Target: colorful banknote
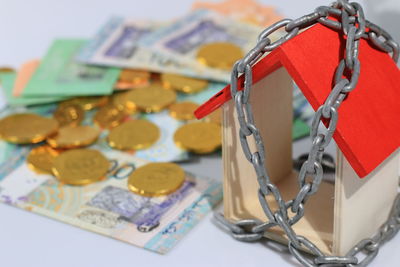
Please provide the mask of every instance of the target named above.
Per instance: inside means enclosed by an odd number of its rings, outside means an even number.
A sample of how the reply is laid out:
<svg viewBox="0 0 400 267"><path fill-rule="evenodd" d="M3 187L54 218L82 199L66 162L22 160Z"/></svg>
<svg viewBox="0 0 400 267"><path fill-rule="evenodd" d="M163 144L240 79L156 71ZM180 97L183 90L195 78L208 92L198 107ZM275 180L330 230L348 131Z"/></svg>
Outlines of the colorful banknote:
<svg viewBox="0 0 400 267"><path fill-rule="evenodd" d="M255 0L227 0L223 1L213 2L196 1L191 8L195 10L200 9L205 9L212 10L226 16L229 16L237 20L244 22L266 27L271 25L279 20L283 19L276 11L274 7L262 4Z"/></svg>
<svg viewBox="0 0 400 267"><path fill-rule="evenodd" d="M141 45L151 48L152 50L174 58L176 60L184 64L199 65L206 71L212 71L218 73L225 81L229 81L230 71L207 67L199 63L196 58L197 52L204 44L215 42L228 42L236 45L242 49L243 53L247 53L257 43L257 38L263 28L239 22L229 18L207 10L198 10L176 21L170 25L162 28L149 34L140 40Z"/></svg>
<svg viewBox="0 0 400 267"><path fill-rule="evenodd" d="M38 214L119 240L159 253L166 253L218 203L222 196L221 184L213 179L199 177L187 172L184 184L175 192L167 196L150 198L131 193L127 188L127 178L137 168L147 163L128 154L116 151L103 152L109 160L110 166L106 180L85 186L70 186L59 183L52 175L40 175L30 170L25 162L29 147L16 147L5 150L1 143L0 155L7 153L8 159L0 164L0 201Z"/></svg>
<svg viewBox="0 0 400 267"><path fill-rule="evenodd" d="M77 63L75 59L78 51L86 41L77 39L62 39L55 40L46 55L42 60L41 63L29 81L21 96L57 96L102 95L111 94L115 83L119 76L120 70L115 68L109 68L90 66Z"/></svg>
<svg viewBox="0 0 400 267"><path fill-rule="evenodd" d="M65 97L45 96L33 96L29 97L23 96L14 96L13 91L14 85L18 79L21 79L20 74L12 73L0 73L0 86L6 98L8 104L12 106L25 106L42 104L49 103L53 103L65 99Z"/></svg>
<svg viewBox="0 0 400 267"><path fill-rule="evenodd" d="M119 17L112 17L101 28L93 38L84 45L77 56L77 60L82 63L98 65L137 69L144 69L155 72L174 73L192 77L221 81L227 81L228 77L222 77L217 73L205 70L196 64L187 64L178 61L173 57L158 52L158 51L149 49L145 46L139 46L138 42L162 26L159 22L141 21Z"/></svg>

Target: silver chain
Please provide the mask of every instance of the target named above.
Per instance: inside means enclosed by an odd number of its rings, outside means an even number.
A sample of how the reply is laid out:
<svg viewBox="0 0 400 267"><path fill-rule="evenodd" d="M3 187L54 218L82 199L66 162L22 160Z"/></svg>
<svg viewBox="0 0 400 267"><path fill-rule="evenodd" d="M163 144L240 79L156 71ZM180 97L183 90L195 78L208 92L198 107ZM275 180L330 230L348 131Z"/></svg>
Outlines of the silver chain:
<svg viewBox="0 0 400 267"><path fill-rule="evenodd" d="M303 266L320 266L324 265L345 266L366 266L377 254L380 246L395 235L400 228L400 195L396 198L390 217L375 236L362 240L344 256L329 256L322 253L320 249L304 236L297 235L291 226L298 222L304 215L304 206L309 197L317 192L323 178L322 157L325 149L331 141L338 121L338 109L348 94L356 87L360 73L360 62L358 58L360 38L369 39L378 49L392 54L393 61L397 62L399 55L399 46L385 30L365 19L364 12L360 4L346 0L338 0L330 6L320 6L312 13L294 20L284 19L263 30L259 36L257 45L241 60L235 63L231 77L231 94L234 99L240 128L239 133L240 142L246 159L252 164L256 173L259 186L258 195L260 204L269 221L264 222L252 219L242 220L232 223L227 220L220 214L216 214L217 222L229 230L234 238L243 241L255 241L264 237L264 233L272 227L277 226L283 230L289 241L288 246L291 253ZM252 85L252 66L266 53L272 51L298 34L300 30L316 24L320 23L336 31L342 32L346 37L345 57L340 62L336 70L333 89L323 105L318 108L313 118L311 129L312 146L307 159L302 165L299 172L298 181L300 189L296 197L289 201L285 202L277 186L272 182L266 170L264 144L259 131L254 122L254 118L249 98ZM282 28L286 31L285 35L275 42L271 42L269 36ZM279 208L274 212L266 200L266 196L272 194ZM239 91L237 87L239 74L244 74L244 89ZM251 136L254 140L257 148L252 153L248 140ZM321 131L319 126L323 119L326 124L326 130ZM315 257L309 258L303 250L312 252ZM290 217L288 213L289 208L294 215ZM334 16L338 21L329 18Z"/></svg>

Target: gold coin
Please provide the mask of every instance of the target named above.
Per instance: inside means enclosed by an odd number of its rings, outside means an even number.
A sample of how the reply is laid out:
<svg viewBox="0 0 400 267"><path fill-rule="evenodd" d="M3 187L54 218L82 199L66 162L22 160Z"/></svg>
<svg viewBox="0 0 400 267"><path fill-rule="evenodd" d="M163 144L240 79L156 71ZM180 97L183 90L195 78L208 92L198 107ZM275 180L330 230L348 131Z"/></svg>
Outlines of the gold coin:
<svg viewBox="0 0 400 267"><path fill-rule="evenodd" d="M198 50L197 55L197 60L202 64L212 68L216 68L224 70L231 70L235 62L240 59L244 56L242 49L238 46L234 44L225 42L217 42L213 43L209 43L204 45Z"/></svg>
<svg viewBox="0 0 400 267"><path fill-rule="evenodd" d="M28 167L29 167L34 171L40 174L52 174L52 170L53 164L55 159L59 153L58 151L48 146L40 146L31 150L27 157L27 161Z"/></svg>
<svg viewBox="0 0 400 267"><path fill-rule="evenodd" d="M23 144L38 143L44 140L49 136L57 132L58 128L58 122L54 119L50 118L46 118L35 114L25 113L18 114L14 114L6 117L0 120L0 137L5 140L9 142L19 144Z"/></svg>
<svg viewBox="0 0 400 267"><path fill-rule="evenodd" d="M170 113L169 114L173 117L179 120L191 120L195 119L194 112L198 107L199 106L195 103L187 101L188 102L181 102L170 105L169 109Z"/></svg>
<svg viewBox="0 0 400 267"><path fill-rule="evenodd" d="M0 65L0 73L2 73L15 72L15 69L14 69L10 67L1 67Z"/></svg>
<svg viewBox="0 0 400 267"><path fill-rule="evenodd" d="M52 170L57 179L63 183L71 185L84 185L100 181L106 178L106 175L110 165L109 161L104 157L102 153L96 150L88 149L74 149L63 152L55 158Z"/></svg>
<svg viewBox="0 0 400 267"><path fill-rule="evenodd" d="M158 127L154 124L146 120L131 120L133 121L128 121L116 127L111 130L108 136L108 142L111 147L116 149L123 150L136 150L143 149L147 148L151 146L159 139L160 135L160 131Z"/></svg>
<svg viewBox="0 0 400 267"><path fill-rule="evenodd" d="M100 133L99 130L90 126L75 126L77 127L69 126L65 126L60 128L57 134L48 138L47 137L47 142L51 147L56 148L63 148L67 149L81 147L90 145L94 143L97 139Z"/></svg>
<svg viewBox="0 0 400 267"><path fill-rule="evenodd" d="M129 176L128 183L128 188L133 192L143 196L149 197L153 197L171 194L172 193L177 190L181 187L185 179L185 173L182 168L178 165L173 163L151 163L137 169Z"/></svg>
<svg viewBox="0 0 400 267"><path fill-rule="evenodd" d="M128 100L127 96L130 92L128 91L126 92L118 92L113 94L111 98L112 104L120 110L125 112L128 114L134 114L136 111L136 105Z"/></svg>
<svg viewBox="0 0 400 267"><path fill-rule="evenodd" d="M145 82L149 81L151 74L150 72L142 70L123 69L120 74L119 80L125 82L129 82L135 84L141 84Z"/></svg>
<svg viewBox="0 0 400 267"><path fill-rule="evenodd" d="M82 97L78 97L66 100L60 103L61 107L62 105L66 105L75 104L80 106L85 110L92 110L92 109L106 105L108 102L108 97L106 96L86 96Z"/></svg>
<svg viewBox="0 0 400 267"><path fill-rule="evenodd" d="M83 108L79 105L75 104L63 104L65 105L60 105L56 110L53 115L56 120L57 120L60 126L68 126L66 125L76 126L80 124L84 118L85 113L84 112Z"/></svg>
<svg viewBox="0 0 400 267"><path fill-rule="evenodd" d="M161 76L162 83L165 88L170 89L186 93L196 93L201 91L208 87L208 81L204 80L186 77L181 75L164 73Z"/></svg>
<svg viewBox="0 0 400 267"><path fill-rule="evenodd" d="M199 154L203 154L210 153L214 151L221 146L221 126L214 123L202 122L198 122L194 123L190 123L182 126L175 132L174 136L174 140L177 145L183 149Z"/></svg>
<svg viewBox="0 0 400 267"><path fill-rule="evenodd" d="M124 111L117 108L116 106L112 105L106 105L98 110L94 116L93 121L102 128L111 128L119 125L126 116L125 112Z"/></svg>
<svg viewBox="0 0 400 267"><path fill-rule="evenodd" d="M214 111L205 118L206 120L206 121L219 124L220 126L222 123L222 109L220 108Z"/></svg>
<svg viewBox="0 0 400 267"><path fill-rule="evenodd" d="M176 94L174 91L165 89L160 84L156 83L158 84L153 84L147 87L138 89L131 90L127 95L127 102L135 106L140 110L148 113L153 112L158 112L164 109L174 102L175 102L176 98Z"/></svg>

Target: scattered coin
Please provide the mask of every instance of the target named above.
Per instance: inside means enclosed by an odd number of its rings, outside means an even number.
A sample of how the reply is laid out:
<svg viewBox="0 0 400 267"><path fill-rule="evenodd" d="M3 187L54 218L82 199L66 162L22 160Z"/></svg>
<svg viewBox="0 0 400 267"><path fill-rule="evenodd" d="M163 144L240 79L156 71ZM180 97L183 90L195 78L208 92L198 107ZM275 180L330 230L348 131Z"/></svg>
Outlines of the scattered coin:
<svg viewBox="0 0 400 267"><path fill-rule="evenodd" d="M111 130L108 136L108 142L111 147L116 149L123 150L136 150L143 149L147 148L151 146L159 139L160 135L160 131L158 127L154 124L146 120L132 120L123 123L116 127Z"/></svg>
<svg viewBox="0 0 400 267"><path fill-rule="evenodd" d="M102 153L96 150L88 149L72 149L62 153L54 159L53 167L52 170L57 179L66 184L73 185L84 185L100 181L106 178L106 175L110 165L109 161L104 157Z"/></svg>
<svg viewBox="0 0 400 267"><path fill-rule="evenodd" d="M90 145L96 141L100 133L99 129L89 126L65 126L60 128L57 134L48 138L46 140L49 145L54 148L63 148L67 149L81 147Z"/></svg>
<svg viewBox="0 0 400 267"><path fill-rule="evenodd" d="M153 197L171 194L180 188L183 183L185 179L185 173L183 169L178 165L173 163L150 163L137 169L129 176L128 183L128 188L133 192L140 195L148 197Z"/></svg>
<svg viewBox="0 0 400 267"><path fill-rule="evenodd" d="M52 169L54 161L55 158L59 155L59 151L56 150L48 146L44 145L45 146L40 146L32 149L28 155L27 157L27 161L28 167L29 167L34 171L40 174L52 174Z"/></svg>
<svg viewBox="0 0 400 267"><path fill-rule="evenodd" d="M201 91L208 87L208 81L204 80L186 77L181 75L163 73L165 74L161 74L161 78L163 86L168 89L172 89L180 92L189 93L196 93Z"/></svg>
<svg viewBox="0 0 400 267"><path fill-rule="evenodd" d="M144 88L136 89L129 91L127 95L127 102L132 104L136 106L140 110L148 113L153 112L159 112L167 107L171 104L175 102L176 98L176 93L171 90L164 89L161 84L156 83Z"/></svg>
<svg viewBox="0 0 400 267"><path fill-rule="evenodd" d="M123 69L120 74L119 80L125 82L129 82L135 84L141 84L149 81L151 74L150 72L142 70Z"/></svg>
<svg viewBox="0 0 400 267"><path fill-rule="evenodd" d="M93 118L93 121L102 128L111 128L119 125L123 120L126 116L125 112L122 110L113 105L107 105L105 106L100 108L96 113Z"/></svg>
<svg viewBox="0 0 400 267"><path fill-rule="evenodd" d="M169 108L170 114L173 117L179 120L191 120L195 119L194 112L198 107L197 103L186 101L188 102L181 102L172 104Z"/></svg>
<svg viewBox="0 0 400 267"><path fill-rule="evenodd" d="M57 132L59 126L57 120L50 118L46 118L35 114L27 113L20 113L8 116L0 120L0 137L5 140L12 143L21 144L25 144L38 143L44 140L49 136Z"/></svg>
<svg viewBox="0 0 400 267"><path fill-rule="evenodd" d="M56 120L57 120L60 126L68 126L66 125L76 126L80 124L84 118L85 113L84 112L83 108L79 105L75 104L63 104L65 105L60 105L56 110L53 115Z"/></svg>
<svg viewBox="0 0 400 267"><path fill-rule="evenodd" d="M15 72L15 69L14 69L10 67L0 66L0 73Z"/></svg>
<svg viewBox="0 0 400 267"><path fill-rule="evenodd" d="M174 140L177 145L183 149L199 154L204 154L213 152L221 146L221 126L217 124L213 123L205 122L198 122L194 123L190 123L182 126L175 132L174 136Z"/></svg>
<svg viewBox="0 0 400 267"><path fill-rule="evenodd" d="M242 49L238 46L234 44L226 42L217 42L213 43L209 43L204 45L198 50L197 55L197 60L202 64L212 68L216 68L224 70L231 70L235 62L240 59L244 56Z"/></svg>
<svg viewBox="0 0 400 267"><path fill-rule="evenodd" d="M92 110L92 109L106 105L108 102L108 97L106 96L84 96L82 97L78 97L66 100L60 103L60 106L65 105L75 104L80 106L85 110Z"/></svg>
<svg viewBox="0 0 400 267"><path fill-rule="evenodd" d="M114 93L111 98L111 100L112 104L120 110L123 111L128 114L133 114L135 113L137 109L135 104L132 102L130 100L129 102L127 97L130 92L129 91L123 92Z"/></svg>
<svg viewBox="0 0 400 267"><path fill-rule="evenodd" d="M220 108L214 111L205 118L206 120L206 121L219 124L220 126L222 123L222 109Z"/></svg>

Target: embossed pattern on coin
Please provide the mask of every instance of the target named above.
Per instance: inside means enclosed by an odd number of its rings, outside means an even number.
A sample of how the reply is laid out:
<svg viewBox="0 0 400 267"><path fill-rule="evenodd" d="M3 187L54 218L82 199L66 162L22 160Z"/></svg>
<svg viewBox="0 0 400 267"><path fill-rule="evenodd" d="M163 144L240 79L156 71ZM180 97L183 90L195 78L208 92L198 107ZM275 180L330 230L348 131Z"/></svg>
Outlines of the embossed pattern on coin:
<svg viewBox="0 0 400 267"><path fill-rule="evenodd" d="M28 155L26 160L29 168L30 168L37 173L42 174L52 174L52 166L53 168L54 159L59 155L59 151L57 151L54 149L50 147L45 145L46 146L40 146L32 149Z"/></svg>
<svg viewBox="0 0 400 267"><path fill-rule="evenodd" d="M65 105L60 105L56 110L53 115L54 117L58 122L60 126L76 126L80 124L83 120L85 114L83 109L80 105L74 104L68 104L70 105L63 104Z"/></svg>
<svg viewBox="0 0 400 267"><path fill-rule="evenodd" d="M110 166L108 159L104 157L102 153L96 150L90 149L74 149L63 152L55 158L52 170L58 180L65 184L76 185L84 185L96 182L105 179L108 170Z"/></svg>
<svg viewBox="0 0 400 267"><path fill-rule="evenodd" d="M119 110L123 111L128 114L133 114L135 113L137 109L135 104L132 102L130 100L129 102L127 97L130 92L131 91L128 91L124 92L118 92L113 94L111 98L112 105L113 105L119 109Z"/></svg>
<svg viewBox="0 0 400 267"><path fill-rule="evenodd" d="M196 93L201 91L208 87L208 81L206 80L199 79L187 77L180 75L163 73L165 74L161 74L161 78L163 86L168 89L172 89L180 92L189 93Z"/></svg>
<svg viewBox="0 0 400 267"><path fill-rule="evenodd" d="M185 179L185 174L183 170L179 165L172 163L150 163L135 170L130 176L128 180L128 188L133 192L140 195L148 197L152 197L166 195L170 194L179 189L183 183Z"/></svg>
<svg viewBox="0 0 400 267"><path fill-rule="evenodd" d="M5 140L12 143L21 144L25 144L38 143L44 140L49 136L57 132L58 128L58 122L54 119L50 118L46 118L35 114L27 113L21 113L8 116L0 120L0 137Z"/></svg>
<svg viewBox="0 0 400 267"><path fill-rule="evenodd" d="M213 152L221 146L221 126L217 124L213 123L203 122L198 122L194 123L190 123L182 126L175 132L174 136L174 140L177 145L183 149L199 154L204 154Z"/></svg>
<svg viewBox="0 0 400 267"><path fill-rule="evenodd" d="M149 147L153 145L159 139L160 135L160 131L158 127L154 124L146 120L133 120L125 122L111 130L108 136L108 142L111 147L116 149L123 150L135 150L144 149Z"/></svg>
<svg viewBox="0 0 400 267"><path fill-rule="evenodd" d="M186 101L188 102L181 102L170 105L169 110L169 114L173 117L179 120L191 120L195 119L194 112L198 107L197 103Z"/></svg>
<svg viewBox="0 0 400 267"><path fill-rule="evenodd" d="M60 103L60 106L65 105L75 104L80 106L85 110L92 110L92 109L106 105L108 102L108 97L106 96L85 96L81 97L78 97L67 100L64 101Z"/></svg>
<svg viewBox="0 0 400 267"><path fill-rule="evenodd" d="M158 112L166 108L171 104L175 102L176 98L176 94L174 91L165 89L161 86L163 85L156 83L158 84L153 84L148 87L137 89L132 90L126 95L128 103L132 103L134 105L140 110L147 113L154 112Z"/></svg>
<svg viewBox="0 0 400 267"><path fill-rule="evenodd" d="M241 48L234 44L226 42L217 42L213 43L209 43L204 45L198 50L197 55L197 60L202 64L212 68L216 68L224 70L231 70L235 62L240 59L243 58L244 54Z"/></svg>
<svg viewBox="0 0 400 267"><path fill-rule="evenodd" d="M70 126L66 126L60 128L57 134L51 137L47 138L47 142L51 147L56 148L62 148L67 149L81 147L90 145L96 141L100 133L99 129L89 126L75 126L77 127Z"/></svg>
<svg viewBox="0 0 400 267"><path fill-rule="evenodd" d="M111 128L119 125L123 120L126 116L125 112L117 108L116 106L112 105L106 105L98 110L94 116L93 121L102 128Z"/></svg>

